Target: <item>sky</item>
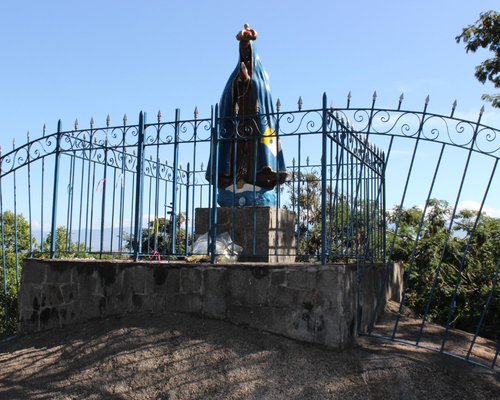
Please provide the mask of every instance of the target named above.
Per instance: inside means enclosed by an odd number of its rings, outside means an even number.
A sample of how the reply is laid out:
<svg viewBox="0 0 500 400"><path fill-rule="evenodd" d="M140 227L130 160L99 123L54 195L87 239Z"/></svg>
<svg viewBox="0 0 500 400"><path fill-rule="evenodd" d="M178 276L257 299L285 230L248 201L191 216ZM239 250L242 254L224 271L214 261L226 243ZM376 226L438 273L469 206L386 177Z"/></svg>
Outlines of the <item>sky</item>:
<svg viewBox="0 0 500 400"><path fill-rule="evenodd" d="M401 93L405 96L404 104L407 109L422 110L426 95L430 96L429 111L448 115L455 98L458 103L456 115L476 121L480 107L485 104L484 123L500 128L500 112L481 100L481 94L494 92L492 85L479 83L474 76L474 67L490 54L486 51L469 54L454 40L463 27L476 21L480 12L498 7L498 1L434 0L409 1L387 0L382 2L325 0L289 1L256 0L251 2L175 0L125 0L47 1L3 0L0 7L0 146L11 149L13 138L19 143L25 142L27 130L34 138L41 135L43 125L47 124L47 132L54 132L60 118L64 128L70 128L77 117L81 127L87 127L91 117L102 127L109 113L112 123L120 124L125 112L130 123L136 123L140 110L146 111L151 121L160 109L165 119L173 119L175 108L181 108L181 117L191 117L195 107L199 107L200 117L208 117L238 59L238 45L235 36L245 22L260 33L256 44L262 61L269 75L274 98L280 98L283 109L295 109L298 97L302 97L305 108L320 108L323 91L327 93L329 103L345 105L347 93L352 92L351 107L370 107L373 91L377 91L379 107L396 107ZM500 204L489 204L490 209L500 209Z"/></svg>

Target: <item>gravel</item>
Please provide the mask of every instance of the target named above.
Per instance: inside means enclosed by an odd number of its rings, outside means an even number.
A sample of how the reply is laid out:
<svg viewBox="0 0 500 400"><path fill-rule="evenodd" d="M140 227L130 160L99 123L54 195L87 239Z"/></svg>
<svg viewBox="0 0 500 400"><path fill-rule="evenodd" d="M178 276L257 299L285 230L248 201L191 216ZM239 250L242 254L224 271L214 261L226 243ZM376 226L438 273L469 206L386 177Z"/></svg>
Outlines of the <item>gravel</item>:
<svg viewBox="0 0 500 400"><path fill-rule="evenodd" d="M171 313L159 315L131 315L121 319L112 318L16 338L0 343L0 399L276 399L500 399L500 374L434 352L368 337L359 338L356 347L341 351L299 342L278 336L240 327L223 322L188 315Z"/></svg>

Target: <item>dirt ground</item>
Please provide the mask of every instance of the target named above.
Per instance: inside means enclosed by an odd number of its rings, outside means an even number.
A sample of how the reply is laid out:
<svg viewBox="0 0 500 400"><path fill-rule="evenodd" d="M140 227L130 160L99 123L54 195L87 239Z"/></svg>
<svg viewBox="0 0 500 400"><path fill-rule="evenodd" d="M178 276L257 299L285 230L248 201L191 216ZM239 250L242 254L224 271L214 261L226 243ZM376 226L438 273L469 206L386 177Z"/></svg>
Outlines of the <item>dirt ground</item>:
<svg viewBox="0 0 500 400"><path fill-rule="evenodd" d="M227 323L180 314L165 314L160 316L133 315L123 319L110 319L27 336L21 336L0 343L0 399L272 399L500 399L500 374L438 353L368 337L360 338L357 346L349 350L337 351L235 326Z"/></svg>

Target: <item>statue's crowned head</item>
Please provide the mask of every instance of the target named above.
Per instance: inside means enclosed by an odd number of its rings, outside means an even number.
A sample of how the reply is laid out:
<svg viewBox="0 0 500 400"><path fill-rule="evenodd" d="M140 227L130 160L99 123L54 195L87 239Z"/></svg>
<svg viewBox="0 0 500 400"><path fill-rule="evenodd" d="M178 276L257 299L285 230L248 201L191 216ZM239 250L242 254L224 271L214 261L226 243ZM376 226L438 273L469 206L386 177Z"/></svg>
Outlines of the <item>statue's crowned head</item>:
<svg viewBox="0 0 500 400"><path fill-rule="evenodd" d="M244 24L244 26L243 30L239 31L237 35L236 34L236 39L239 41L245 41L256 40L257 38L257 32L254 30L250 28L249 24Z"/></svg>

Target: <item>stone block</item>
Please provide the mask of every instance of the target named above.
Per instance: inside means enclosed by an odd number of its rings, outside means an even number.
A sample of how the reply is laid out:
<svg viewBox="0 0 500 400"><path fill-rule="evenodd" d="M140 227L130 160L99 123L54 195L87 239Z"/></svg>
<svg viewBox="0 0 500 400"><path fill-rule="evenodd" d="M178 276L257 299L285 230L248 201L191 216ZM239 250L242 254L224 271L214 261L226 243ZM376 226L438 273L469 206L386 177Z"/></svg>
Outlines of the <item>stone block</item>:
<svg viewBox="0 0 500 400"><path fill-rule="evenodd" d="M59 318L59 311L58 307L46 307L41 309L40 316L40 329L43 330L62 327Z"/></svg>
<svg viewBox="0 0 500 400"><path fill-rule="evenodd" d="M63 299L63 303L69 303L74 301L78 295L78 284L76 283L72 283L70 284L62 284L60 285L60 289Z"/></svg>
<svg viewBox="0 0 500 400"><path fill-rule="evenodd" d="M61 285L48 283L48 284L43 285L42 289L41 308L50 307L55 307L63 304L64 300L63 295L60 288Z"/></svg>
<svg viewBox="0 0 500 400"><path fill-rule="evenodd" d="M160 294L164 296L169 296L180 293L180 268L174 268L166 266L162 266L162 268L153 270L154 279L153 292ZM159 277L161 279L156 279Z"/></svg>
<svg viewBox="0 0 500 400"><path fill-rule="evenodd" d="M27 333L36 332L40 330L40 326L39 311L32 309L20 309L18 328L18 333Z"/></svg>
<svg viewBox="0 0 500 400"><path fill-rule="evenodd" d="M315 333L315 342L331 347L338 348L344 348L353 342L355 334L355 328L356 326L354 316L347 317L341 314L338 309L326 309L316 310Z"/></svg>
<svg viewBox="0 0 500 400"><path fill-rule="evenodd" d="M315 317L312 311L301 309L295 309L291 308L287 313L278 314L280 313L275 313L276 322L277 326L284 330L286 336L303 341L314 342L315 324Z"/></svg>
<svg viewBox="0 0 500 400"><path fill-rule="evenodd" d="M85 315L83 315L77 302L72 302L59 307L59 319L62 326L69 325L81 322L83 322L87 319Z"/></svg>
<svg viewBox="0 0 500 400"><path fill-rule="evenodd" d="M57 263L47 264L46 282L56 284L67 283L71 283L71 277L72 271L71 267L67 265L60 262L55 262Z"/></svg>
<svg viewBox="0 0 500 400"><path fill-rule="evenodd" d="M144 311L145 307L145 306L148 302L148 297L150 296L140 293L129 293L129 298L127 302L126 307L122 307L124 308L120 310L116 309L117 313L125 313L125 311L134 313Z"/></svg>
<svg viewBox="0 0 500 400"><path fill-rule="evenodd" d="M292 288L307 289L311 289L316 287L317 273L317 269L313 268L302 268L297 270L289 269L287 272L287 286Z"/></svg>
<svg viewBox="0 0 500 400"><path fill-rule="evenodd" d="M106 298L102 295L98 294L93 294L85 299L80 299L80 311L87 316L87 319L97 319L102 318L107 315L107 302Z"/></svg>
<svg viewBox="0 0 500 400"><path fill-rule="evenodd" d="M197 314L201 315L202 311L202 307L203 303L201 294L193 293L187 294L177 294L173 296L167 297L165 305L165 309L169 311L189 313Z"/></svg>
<svg viewBox="0 0 500 400"><path fill-rule="evenodd" d="M227 232L231 235L234 242L243 248L238 261L284 263L290 263L295 261L296 250L294 230L294 222L295 214L289 210L266 207L237 207L233 208L219 207L217 211L217 234ZM209 221L209 214L211 210L207 208L197 208L195 215L195 232L197 236L204 234L210 230Z"/></svg>
<svg viewBox="0 0 500 400"><path fill-rule="evenodd" d="M150 304L151 310L154 314L160 314L166 311L166 303L167 299L166 296L162 296L158 294L151 294L149 297Z"/></svg>
<svg viewBox="0 0 500 400"><path fill-rule="evenodd" d="M41 284L46 282L46 275L47 267L46 263L30 260L30 262L23 263L21 282L22 285L24 282L32 284Z"/></svg>
<svg viewBox="0 0 500 400"><path fill-rule="evenodd" d="M204 282L203 305L203 314L208 317L219 319L223 319L225 317L227 308L226 301L226 297L228 293L227 273L229 269L225 268L208 268L203 271L204 276L203 278Z"/></svg>
<svg viewBox="0 0 500 400"><path fill-rule="evenodd" d="M228 292L227 301L234 304L257 305L262 305L267 303L267 296L270 279L269 271L263 268L242 269L233 269L229 268L227 271L227 284Z"/></svg>
<svg viewBox="0 0 500 400"><path fill-rule="evenodd" d="M271 270L271 285L273 286L280 285L284 285L286 281L286 271L284 270Z"/></svg>
<svg viewBox="0 0 500 400"><path fill-rule="evenodd" d="M180 281L182 288L182 293L201 293L202 277L202 272L200 268L183 268L181 271Z"/></svg>
<svg viewBox="0 0 500 400"><path fill-rule="evenodd" d="M331 267L318 270L317 288L321 295L326 307L335 307L337 304L338 295L340 290L340 286L338 280L339 273L339 269L336 265Z"/></svg>
<svg viewBox="0 0 500 400"><path fill-rule="evenodd" d="M303 289L291 288L284 286L275 286L270 289L269 294L269 305L271 305L280 308L294 308L299 305L301 306L305 304L309 308L309 304L314 305L317 301L317 296L315 292L316 291Z"/></svg>
<svg viewBox="0 0 500 400"><path fill-rule="evenodd" d="M119 273L123 275L123 291L126 293L130 292L135 293L145 293L146 280L145 276L146 274L144 266L140 265L134 265L124 269L120 269Z"/></svg>
<svg viewBox="0 0 500 400"><path fill-rule="evenodd" d="M21 286L18 303L20 311L23 309L39 311L41 306L42 292L42 285L34 284L29 283L29 281L25 281Z"/></svg>

